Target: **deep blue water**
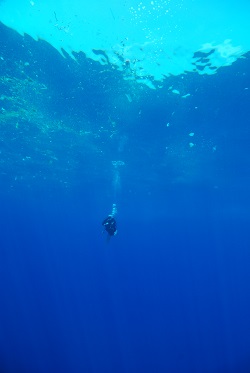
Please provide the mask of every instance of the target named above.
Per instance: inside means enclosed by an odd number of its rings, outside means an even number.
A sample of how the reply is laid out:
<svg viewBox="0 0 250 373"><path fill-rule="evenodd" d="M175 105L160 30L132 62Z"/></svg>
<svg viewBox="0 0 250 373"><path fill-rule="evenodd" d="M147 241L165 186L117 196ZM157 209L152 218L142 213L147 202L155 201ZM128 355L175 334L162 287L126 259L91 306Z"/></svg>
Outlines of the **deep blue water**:
<svg viewBox="0 0 250 373"><path fill-rule="evenodd" d="M249 55L212 76L187 75L167 78L162 88L152 90L121 78L122 74L108 66L104 68L80 55L77 63L69 58L64 59L46 43L20 36L1 25L0 29L1 45L1 99L0 224L1 228L0 243L0 372L80 372L93 373L130 372L213 373L250 372L250 278L249 197L250 143L249 116L250 72ZM110 212L114 201L118 207L118 234L107 243L100 224ZM112 165L113 160L121 160L126 164L119 168L119 186ZM169 91L170 85L191 97L182 99ZM83 142L81 130L89 133ZM131 94L132 102L128 101L126 94ZM187 144L191 141L196 145L192 148Z"/></svg>

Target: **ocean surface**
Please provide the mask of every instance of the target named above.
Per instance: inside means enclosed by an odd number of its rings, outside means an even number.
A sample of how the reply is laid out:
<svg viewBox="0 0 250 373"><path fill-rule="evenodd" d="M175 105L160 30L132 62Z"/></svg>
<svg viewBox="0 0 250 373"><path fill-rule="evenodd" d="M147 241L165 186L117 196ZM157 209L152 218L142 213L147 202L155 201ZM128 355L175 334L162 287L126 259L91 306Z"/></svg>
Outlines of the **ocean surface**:
<svg viewBox="0 0 250 373"><path fill-rule="evenodd" d="M75 53L75 60L65 52L64 57L46 41L31 38L0 24L0 302L0 373L46 373L63 372L80 373L250 373L250 103L250 57L249 52L229 66L221 67L213 76L193 72L167 77L153 88L134 80L129 60L124 62L124 70L87 58L83 52ZM115 202L118 234L108 240L101 223L110 213Z"/></svg>

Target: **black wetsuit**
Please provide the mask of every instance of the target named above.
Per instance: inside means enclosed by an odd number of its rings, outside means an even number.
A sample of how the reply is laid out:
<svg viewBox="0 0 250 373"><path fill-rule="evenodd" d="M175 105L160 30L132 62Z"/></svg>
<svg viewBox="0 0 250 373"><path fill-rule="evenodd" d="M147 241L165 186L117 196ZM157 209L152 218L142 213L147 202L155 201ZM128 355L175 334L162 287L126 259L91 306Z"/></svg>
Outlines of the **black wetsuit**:
<svg viewBox="0 0 250 373"><path fill-rule="evenodd" d="M105 229L108 233L111 236L115 235L117 231L116 222L114 218L112 216L108 216L103 222L102 224L105 228Z"/></svg>

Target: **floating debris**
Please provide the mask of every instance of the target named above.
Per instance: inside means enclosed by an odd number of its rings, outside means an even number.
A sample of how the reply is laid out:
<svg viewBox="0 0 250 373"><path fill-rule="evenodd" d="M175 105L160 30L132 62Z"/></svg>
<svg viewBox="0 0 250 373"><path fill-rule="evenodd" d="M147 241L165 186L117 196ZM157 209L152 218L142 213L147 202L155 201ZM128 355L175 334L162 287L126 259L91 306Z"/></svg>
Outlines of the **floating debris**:
<svg viewBox="0 0 250 373"><path fill-rule="evenodd" d="M130 103L132 102L132 98L131 98L130 94L125 94L125 95Z"/></svg>

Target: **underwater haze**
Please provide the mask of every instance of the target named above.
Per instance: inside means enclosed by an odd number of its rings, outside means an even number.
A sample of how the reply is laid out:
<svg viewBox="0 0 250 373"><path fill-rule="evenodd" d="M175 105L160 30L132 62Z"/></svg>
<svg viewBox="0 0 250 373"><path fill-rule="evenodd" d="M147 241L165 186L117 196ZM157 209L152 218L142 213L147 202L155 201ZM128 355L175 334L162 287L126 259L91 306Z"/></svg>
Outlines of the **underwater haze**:
<svg viewBox="0 0 250 373"><path fill-rule="evenodd" d="M250 145L250 2L243 0L233 2L190 0L119 1L51 0L1 0L0 5L0 299L0 373L81 373L250 373ZM118 228L114 235L103 222L108 217L114 219Z"/></svg>

